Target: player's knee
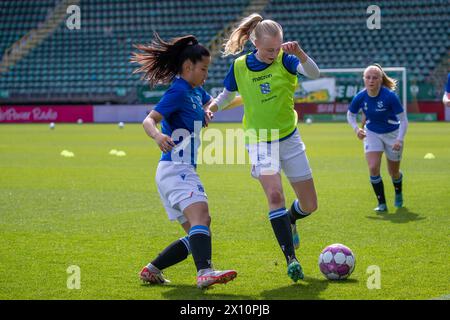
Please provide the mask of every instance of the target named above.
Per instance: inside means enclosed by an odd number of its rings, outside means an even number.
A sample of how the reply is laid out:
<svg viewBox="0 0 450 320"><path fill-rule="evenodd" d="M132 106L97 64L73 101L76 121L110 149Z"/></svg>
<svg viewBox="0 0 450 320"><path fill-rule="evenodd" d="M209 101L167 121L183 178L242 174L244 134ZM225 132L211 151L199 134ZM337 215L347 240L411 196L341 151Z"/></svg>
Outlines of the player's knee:
<svg viewBox="0 0 450 320"><path fill-rule="evenodd" d="M193 207L193 206L187 208L185 214L187 213L188 217L188 220L191 225L191 226L196 225L202 225L209 226L211 222L211 216L210 218L208 207L206 206L200 205L202 206L197 206Z"/></svg>
<svg viewBox="0 0 450 320"><path fill-rule="evenodd" d="M401 175L399 170L391 169L393 168L388 168L388 172L391 178L396 179L398 179Z"/></svg>
<svg viewBox="0 0 450 320"><path fill-rule="evenodd" d="M199 216L199 218L201 222L201 224L205 225L209 227L211 222L211 217L208 210L203 210Z"/></svg>
<svg viewBox="0 0 450 320"><path fill-rule="evenodd" d="M380 169L378 165L376 164L369 164L369 171L371 176L378 176L380 173Z"/></svg>
<svg viewBox="0 0 450 320"><path fill-rule="evenodd" d="M211 216L208 214L207 218L205 220L207 226L210 227L211 223Z"/></svg>
<svg viewBox="0 0 450 320"><path fill-rule="evenodd" d="M269 203L275 205L280 205L280 206L284 205L284 196L282 192L280 190L276 189L272 189L268 191L267 195Z"/></svg>

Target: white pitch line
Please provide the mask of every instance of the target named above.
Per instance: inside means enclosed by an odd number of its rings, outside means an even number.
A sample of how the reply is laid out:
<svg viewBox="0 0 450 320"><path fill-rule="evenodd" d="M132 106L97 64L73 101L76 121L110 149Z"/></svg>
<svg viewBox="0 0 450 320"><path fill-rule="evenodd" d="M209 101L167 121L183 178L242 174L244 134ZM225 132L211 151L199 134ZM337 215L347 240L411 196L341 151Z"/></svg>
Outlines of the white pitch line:
<svg viewBox="0 0 450 320"><path fill-rule="evenodd" d="M430 300L450 300L450 294L445 294L447 295L443 295L435 298L431 298Z"/></svg>

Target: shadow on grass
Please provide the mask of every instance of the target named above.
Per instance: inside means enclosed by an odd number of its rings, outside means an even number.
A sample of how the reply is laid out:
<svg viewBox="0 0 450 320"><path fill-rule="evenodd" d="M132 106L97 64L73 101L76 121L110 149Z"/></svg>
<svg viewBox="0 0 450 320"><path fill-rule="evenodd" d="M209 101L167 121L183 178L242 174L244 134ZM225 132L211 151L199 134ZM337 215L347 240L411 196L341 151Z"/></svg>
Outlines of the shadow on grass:
<svg viewBox="0 0 450 320"><path fill-rule="evenodd" d="M250 296L235 294L214 294L215 287L213 286L209 289L205 290L201 290L194 285L177 285L167 284L162 288L166 288L167 291L161 293L165 299L174 300L250 300L255 298Z"/></svg>
<svg viewBox="0 0 450 320"><path fill-rule="evenodd" d="M332 281L324 279L318 279L309 277L305 277L305 279L294 284L276 289L263 291L261 295L263 299L288 300L318 300L322 299L319 296L321 292L325 290L328 286L339 285L345 286L346 285L353 285L359 281L354 279L350 279L339 281Z"/></svg>
<svg viewBox="0 0 450 320"><path fill-rule="evenodd" d="M162 296L168 300L231 300L256 300L260 299L267 300L321 300L320 294L330 286L347 286L356 284L360 281L353 279L339 280L333 281L323 278L323 280L306 276L304 280L282 287L270 290L265 290L261 292L260 297L253 296L236 294L232 294L214 293L214 285L212 288L205 290L198 289L195 285L180 285L166 284L162 286L158 286L159 289L163 289ZM151 285L145 284L141 284L142 287L154 287Z"/></svg>
<svg viewBox="0 0 450 320"><path fill-rule="evenodd" d="M368 220L369 219L381 221L390 221L393 223L405 223L422 220L426 219L425 217L421 217L418 213L411 212L405 207L401 207L403 208L398 208L393 214L386 212L388 213L377 213L377 216L367 216Z"/></svg>

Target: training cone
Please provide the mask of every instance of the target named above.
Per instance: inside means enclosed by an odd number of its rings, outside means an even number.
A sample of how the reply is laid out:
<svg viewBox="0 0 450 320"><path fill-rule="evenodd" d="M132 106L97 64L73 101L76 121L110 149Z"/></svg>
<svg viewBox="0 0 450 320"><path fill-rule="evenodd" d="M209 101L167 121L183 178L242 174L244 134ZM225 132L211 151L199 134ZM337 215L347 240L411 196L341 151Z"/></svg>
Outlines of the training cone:
<svg viewBox="0 0 450 320"><path fill-rule="evenodd" d="M60 154L61 156L66 157L74 157L74 153L67 150L63 150Z"/></svg>
<svg viewBox="0 0 450 320"><path fill-rule="evenodd" d="M430 153L427 153L424 157L424 159L435 159L435 158L434 154Z"/></svg>

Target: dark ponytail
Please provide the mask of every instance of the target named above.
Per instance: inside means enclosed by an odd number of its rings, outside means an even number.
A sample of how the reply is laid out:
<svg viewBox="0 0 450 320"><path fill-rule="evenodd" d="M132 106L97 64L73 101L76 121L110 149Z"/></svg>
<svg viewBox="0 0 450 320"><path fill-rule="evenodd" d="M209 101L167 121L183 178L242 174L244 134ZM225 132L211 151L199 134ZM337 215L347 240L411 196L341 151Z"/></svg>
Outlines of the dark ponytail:
<svg viewBox="0 0 450 320"><path fill-rule="evenodd" d="M144 73L141 79L148 81L152 87L159 83L167 84L171 82L175 76L181 73L183 63L188 59L194 64L202 60L203 57L209 57L210 53L206 48L199 44L195 36L191 35L175 38L168 42L165 41L154 31L154 38L149 45L144 45L140 44L133 46L143 52L139 53L133 52L130 62L142 65L133 71L133 74L138 73Z"/></svg>

